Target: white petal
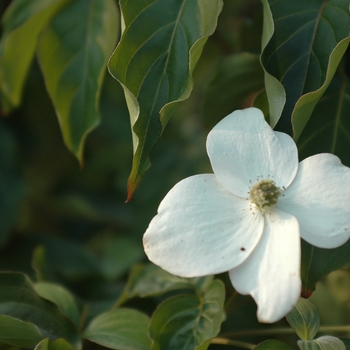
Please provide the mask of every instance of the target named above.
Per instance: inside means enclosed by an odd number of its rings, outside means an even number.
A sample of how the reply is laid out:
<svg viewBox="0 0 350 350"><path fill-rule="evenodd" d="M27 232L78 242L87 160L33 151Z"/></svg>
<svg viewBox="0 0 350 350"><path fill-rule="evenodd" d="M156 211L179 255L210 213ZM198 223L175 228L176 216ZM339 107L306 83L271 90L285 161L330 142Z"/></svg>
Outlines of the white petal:
<svg viewBox="0 0 350 350"><path fill-rule="evenodd" d="M311 244L318 247L325 248L334 248L339 246L346 242L350 236L350 169L341 164L339 158L331 154L319 154L308 158L301 162L295 179L291 185L280 199L277 206L282 210L293 214L299 221L301 237Z"/></svg>
<svg viewBox="0 0 350 350"><path fill-rule="evenodd" d="M300 267L300 242L298 222L292 215L274 209L272 213L266 214L265 227L261 240L256 248L246 261L229 272L230 279L235 289L242 294L250 294L254 299L258 306L257 316L260 322L272 323L278 321L290 311L296 303L300 295L301 290Z"/></svg>
<svg viewBox="0 0 350 350"><path fill-rule="evenodd" d="M158 214L152 220L144 236L143 242L145 251L148 257L152 262L173 274L185 277L194 277L220 273L227 271L243 262L249 255L256 245L260 238L263 230L263 216L255 210L250 210L248 201L233 195L224 188L217 180L213 174L193 176L181 181L166 195L159 207Z"/></svg>
<svg viewBox="0 0 350 350"><path fill-rule="evenodd" d="M209 134L207 140L207 151L215 174L221 183L230 191L236 195L246 198L250 188L253 184L262 179L273 179L278 187L287 187L293 180L297 170L298 162L297 148L292 138L283 133L274 132L266 122L262 113L259 109L253 108L235 111L218 123Z"/></svg>

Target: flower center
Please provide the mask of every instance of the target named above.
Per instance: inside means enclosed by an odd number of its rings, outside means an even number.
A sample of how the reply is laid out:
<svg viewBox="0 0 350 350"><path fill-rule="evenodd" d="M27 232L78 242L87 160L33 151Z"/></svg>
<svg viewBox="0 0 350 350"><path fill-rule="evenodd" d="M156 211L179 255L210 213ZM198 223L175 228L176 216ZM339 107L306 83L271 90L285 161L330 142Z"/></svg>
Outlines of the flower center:
<svg viewBox="0 0 350 350"><path fill-rule="evenodd" d="M282 193L280 188L276 186L275 181L266 179L260 181L253 185L249 193L251 202L255 204L260 210L262 210L267 207L273 206L278 202L278 198Z"/></svg>

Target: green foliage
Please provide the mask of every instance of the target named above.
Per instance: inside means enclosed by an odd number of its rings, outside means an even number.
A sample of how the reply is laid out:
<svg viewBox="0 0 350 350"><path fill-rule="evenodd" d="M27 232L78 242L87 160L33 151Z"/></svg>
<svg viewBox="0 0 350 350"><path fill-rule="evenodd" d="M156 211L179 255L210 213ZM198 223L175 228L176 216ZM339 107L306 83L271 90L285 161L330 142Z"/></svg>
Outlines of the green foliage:
<svg viewBox="0 0 350 350"><path fill-rule="evenodd" d="M336 338L342 328L333 327L333 334L314 339L325 324L348 324L350 297L326 294L318 285L335 287L327 276L337 269L350 267L349 242L336 249L319 249L302 241L301 273L304 297L315 296L313 300L321 315L321 324L316 308L303 298L287 318L272 326L257 324L255 305L252 300L233 291L227 274L189 278L175 276L146 261L142 246L142 237L161 200L174 184L189 175L212 172L205 150L205 140L209 130L232 110L254 105L262 109L271 126L295 136L301 160L318 153L327 152L337 155L345 165L350 166L350 99L349 0L343 0L234 0L30 0L5 0L0 3L1 24L0 55L0 95L2 118L0 122L0 271L0 300L0 350L23 348L43 350L101 349L222 349L224 345L253 349L350 349L349 338ZM316 301L320 294L329 304Z"/></svg>
<svg viewBox="0 0 350 350"><path fill-rule="evenodd" d="M159 1L154 2L144 1L131 2L122 0L121 7L123 22L125 26L122 37L109 62L109 68L111 73L123 86L129 110L132 128L134 153L132 169L128 182L128 199L130 200L143 175L150 165L149 154L158 140L163 129L175 107L174 102L187 98L192 88L192 74L208 36L213 33L222 5L221 0ZM152 22L146 19L152 17Z"/></svg>

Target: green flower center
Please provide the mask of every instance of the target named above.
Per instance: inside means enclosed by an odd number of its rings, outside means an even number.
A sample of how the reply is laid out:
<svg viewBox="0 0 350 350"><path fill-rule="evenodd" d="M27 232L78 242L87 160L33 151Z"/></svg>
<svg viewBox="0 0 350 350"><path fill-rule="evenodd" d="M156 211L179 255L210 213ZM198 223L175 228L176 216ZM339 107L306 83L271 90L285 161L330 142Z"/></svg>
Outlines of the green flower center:
<svg viewBox="0 0 350 350"><path fill-rule="evenodd" d="M275 182L272 180L262 180L253 185L249 193L251 202L255 204L260 210L266 209L266 208L274 205L278 202L278 198L282 192L280 188L276 186Z"/></svg>

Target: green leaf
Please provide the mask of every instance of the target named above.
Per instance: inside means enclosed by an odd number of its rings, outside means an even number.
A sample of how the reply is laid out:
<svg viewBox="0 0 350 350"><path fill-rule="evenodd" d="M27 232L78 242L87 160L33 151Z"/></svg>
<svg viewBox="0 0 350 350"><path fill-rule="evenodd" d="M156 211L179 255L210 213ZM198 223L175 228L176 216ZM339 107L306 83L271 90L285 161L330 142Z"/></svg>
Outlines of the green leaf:
<svg viewBox="0 0 350 350"><path fill-rule="evenodd" d="M323 249L315 247L302 240L302 250L301 271L301 275L303 286L302 297L309 297L316 288L316 283L333 271L350 266L349 256L350 244L350 240L338 248L334 249Z"/></svg>
<svg viewBox="0 0 350 350"><path fill-rule="evenodd" d="M254 350L291 350L291 349L288 345L281 341L277 340L267 340L254 347Z"/></svg>
<svg viewBox="0 0 350 350"><path fill-rule="evenodd" d="M313 1L296 0L292 2L285 0L280 1L273 0L269 2L274 24L274 32L264 49L261 57L262 63L267 72L279 80L282 84L286 93L286 103L283 110L280 123L281 128L290 132L290 121L292 116L295 138L297 139L310 116L315 105L329 84L344 53L348 44L350 29L349 4L347 0ZM269 98L275 92L267 90ZM278 115L273 117L273 123L277 122Z"/></svg>
<svg viewBox="0 0 350 350"><path fill-rule="evenodd" d="M174 290L187 289L195 290L200 293L206 290L213 280L213 276L202 277L198 278L182 278L169 273L157 266L152 264L145 265L135 265L132 269L125 289L122 295L116 304L116 306L120 305L129 299L136 297L142 297L140 298L155 296Z"/></svg>
<svg viewBox="0 0 350 350"><path fill-rule="evenodd" d="M38 328L34 325L30 323L22 321L18 319L10 317L11 316L0 315L0 342L16 347L25 348L29 348L34 346L43 339L43 336L40 332Z"/></svg>
<svg viewBox="0 0 350 350"><path fill-rule="evenodd" d="M73 347L63 339L52 340L48 339L44 339L38 344L37 345L34 350L73 350Z"/></svg>
<svg viewBox="0 0 350 350"><path fill-rule="evenodd" d="M291 326L295 331L301 340L312 340L317 333L320 325L320 320L319 316L318 311L315 305L306 299L300 298L292 311L286 316L287 320Z"/></svg>
<svg viewBox="0 0 350 350"><path fill-rule="evenodd" d="M300 158L303 159L309 156L320 153L331 153L337 155L345 165L350 166L350 137L348 130L350 130L350 121L348 114L350 107L350 82L347 76L338 74L334 78L332 82L325 93L319 101L308 123L304 129L297 143L299 151Z"/></svg>
<svg viewBox="0 0 350 350"><path fill-rule="evenodd" d="M10 316L17 319L31 324L38 328L43 337L47 337L53 339L60 338L64 339L77 348L80 344L80 340L76 330L72 323L60 312L56 305L40 297L35 291L30 281L24 274L18 273L0 273L0 314Z"/></svg>
<svg viewBox="0 0 350 350"><path fill-rule="evenodd" d="M219 333L221 324L225 317L223 306L225 296L224 285L220 280L214 280L206 292L202 296L188 295L179 295L168 299L159 305L152 318L149 330L150 336L153 341L151 349L156 350L164 349L175 350L179 349L186 350L192 350L203 345L203 343L214 337Z"/></svg>
<svg viewBox="0 0 350 350"><path fill-rule="evenodd" d="M300 349L303 350L346 350L345 344L338 338L331 336L323 336L314 340L308 341L300 341L300 339L297 343Z"/></svg>
<svg viewBox="0 0 350 350"><path fill-rule="evenodd" d="M128 182L128 200L130 200L143 175L150 165L149 154L160 137L161 133L176 105L174 102L186 99L192 90L192 73L201 53L208 36L212 34L216 26L218 16L222 7L222 0L145 0L135 1L121 0L120 4L125 26L121 40L109 61L109 69L111 73L123 86L129 110L132 128L134 153L132 168Z"/></svg>
<svg viewBox="0 0 350 350"><path fill-rule="evenodd" d="M42 30L45 26L56 13L67 4L69 0L35 0L31 1L23 0L13 0L5 12L2 20L3 24L3 32L0 44L0 78L1 90L8 102L15 107L19 105L21 101L22 92L26 77L35 53L39 35Z"/></svg>
<svg viewBox="0 0 350 350"><path fill-rule="evenodd" d="M43 298L48 300L56 304L62 313L64 315L78 328L79 324L80 314L76 303L73 296L68 290L61 286L56 284L45 282L39 282L34 284L34 288L37 293Z"/></svg>
<svg viewBox="0 0 350 350"><path fill-rule="evenodd" d="M150 350L151 342L148 336L148 328L150 320L146 315L138 311L130 309L123 309L122 308L103 313L94 318L88 326L83 335L84 338L108 348L119 350Z"/></svg>
<svg viewBox="0 0 350 350"><path fill-rule="evenodd" d="M112 51L116 41L119 23L116 5L113 0L77 0L72 2L60 12L55 17L43 33L38 46L38 56L44 77L46 86L56 111L65 143L69 150L82 162L84 144L88 133L99 124L100 118L98 106L102 84L108 58Z"/></svg>
<svg viewBox="0 0 350 350"><path fill-rule="evenodd" d="M251 97L264 87L264 83L263 70L260 64L258 55L244 52L226 57L220 61L214 78L207 87L203 109L203 113L206 120L210 121L210 125L214 126L218 121L230 113L234 110L244 108Z"/></svg>

